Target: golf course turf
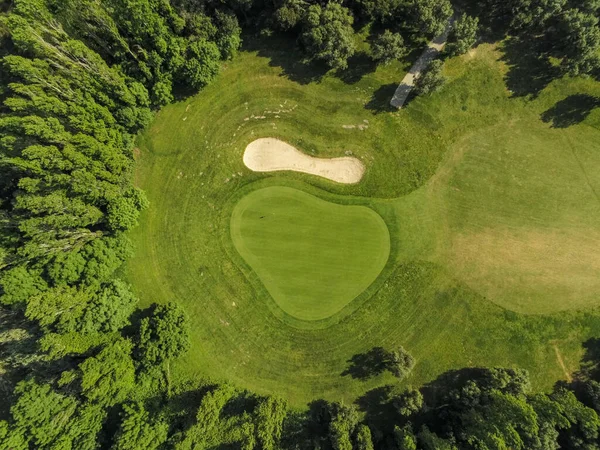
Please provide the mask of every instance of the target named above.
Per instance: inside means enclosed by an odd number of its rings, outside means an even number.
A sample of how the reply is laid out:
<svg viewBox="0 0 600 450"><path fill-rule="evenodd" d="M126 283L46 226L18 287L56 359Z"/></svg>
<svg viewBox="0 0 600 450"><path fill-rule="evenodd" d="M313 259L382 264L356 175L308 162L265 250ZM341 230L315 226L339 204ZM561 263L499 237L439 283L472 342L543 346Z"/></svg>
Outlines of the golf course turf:
<svg viewBox="0 0 600 450"><path fill-rule="evenodd" d="M380 273L387 261L390 249L389 234L383 219L371 209L363 206L344 206L324 201L298 190L285 187L270 187L253 191L242 199L234 209L231 222L231 234L236 248L259 277L277 304L287 313L296 318L306 320L318 320L327 318L338 312L367 288Z"/></svg>
<svg viewBox="0 0 600 450"><path fill-rule="evenodd" d="M595 80L582 78L556 80L532 97L512 95L507 85L510 70L501 47L485 44L466 55L445 61L446 84L439 93L413 100L399 113L386 109L395 88L411 62L397 62L345 80L329 74L321 78L309 68L294 61L293 42L277 39L255 45L248 39L245 50L225 67L218 79L194 98L165 107L138 140L137 184L146 191L151 205L131 235L136 251L125 270L143 306L174 300L184 305L192 323L192 347L188 356L172 365L174 381L204 375L263 393L279 394L298 407L316 398L351 401L394 381L389 373L360 379L347 372L351 359L377 346L392 348L401 345L417 359L416 367L403 384L419 386L454 368L478 366L522 367L528 370L535 390L546 389L578 369L584 340L600 334L598 257L600 230L600 154L600 109L593 110L577 123L564 127L551 113L556 104L573 95L600 96L600 87ZM245 146L260 137L277 137L311 156L326 158L353 155L367 167L362 181L344 186L318 177L295 172L255 173L242 163ZM312 256L303 250L330 238L339 244L361 238L370 244L358 247L371 262L349 263L344 270L364 268L364 281L352 280L345 294L313 278L342 276L330 263L323 273L319 266L329 255ZM357 208L369 217L381 217L389 233L388 245L381 229L369 236L348 235L347 218L334 215L320 219L318 204L341 211ZM288 211L286 230L281 221L260 225L262 214ZM285 191L285 203L261 197ZM292 212L287 201L307 199ZM295 239L309 229L312 240ZM274 235L289 251L278 251ZM326 293L319 303L313 296L317 291ZM290 259L290 251L302 257Z"/></svg>

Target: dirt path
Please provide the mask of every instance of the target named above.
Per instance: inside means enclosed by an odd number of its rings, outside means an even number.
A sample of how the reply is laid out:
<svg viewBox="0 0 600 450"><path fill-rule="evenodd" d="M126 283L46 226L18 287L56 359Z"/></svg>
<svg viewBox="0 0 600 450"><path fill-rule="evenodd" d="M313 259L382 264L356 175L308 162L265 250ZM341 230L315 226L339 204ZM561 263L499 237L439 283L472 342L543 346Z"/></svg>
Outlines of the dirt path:
<svg viewBox="0 0 600 450"><path fill-rule="evenodd" d="M451 17L444 32L431 41L426 49L411 68L397 88L390 102L390 105L399 109L402 108L414 86L414 82L417 76L434 60L444 47L453 23L453 19Z"/></svg>
<svg viewBox="0 0 600 450"><path fill-rule="evenodd" d="M559 364L563 371L566 378L567 382L571 383L572 381L572 377L565 364L561 354L558 347L556 343L552 343L553 347L555 351L556 357Z"/></svg>
<svg viewBox="0 0 600 450"><path fill-rule="evenodd" d="M243 157L244 164L250 169L257 172L266 172L287 170L301 172L318 176L340 183L347 184L359 183L364 173L365 168L362 162L354 157L324 158L318 158L305 154L286 142L273 138L261 138L252 142L246 147Z"/></svg>

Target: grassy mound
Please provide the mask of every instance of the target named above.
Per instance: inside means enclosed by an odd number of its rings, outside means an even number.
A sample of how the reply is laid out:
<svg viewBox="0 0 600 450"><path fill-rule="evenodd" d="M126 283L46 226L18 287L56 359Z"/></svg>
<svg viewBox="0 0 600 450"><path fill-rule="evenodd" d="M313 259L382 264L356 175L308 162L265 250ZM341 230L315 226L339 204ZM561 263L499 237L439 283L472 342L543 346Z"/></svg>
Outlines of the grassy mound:
<svg viewBox="0 0 600 450"><path fill-rule="evenodd" d="M556 354L560 355L567 371L576 371L585 338L600 335L600 320L594 307L598 305L597 262L600 205L594 192L600 192L600 110L596 109L568 120L556 105L575 95L600 96L600 85L592 79L557 80L531 98L513 96L507 88L508 70L497 47L486 45L444 64L449 83L436 95L414 100L403 111L391 113L385 107L406 67L395 64L363 74L356 66L354 77L323 76L295 61L293 46L281 41L271 41L246 51L228 65L218 80L193 99L166 107L140 139L137 182L147 193L152 205L133 234L136 254L127 267L128 275L143 303L177 301L184 304L193 322L193 352L174 367L173 377L208 376L225 379L258 392L279 393L298 405L317 397L350 401L391 381L388 374L369 374L369 370L351 370L356 357L377 346L406 348L418 361L406 384L425 384L443 371L464 366L519 366L529 370L536 389L547 388L567 375ZM299 327L300 320L281 310L254 271L236 250L231 238L231 217L237 203L254 191L275 186L291 187L337 205L357 205L371 208L384 219L390 234L390 257L384 270L358 299L314 327ZM241 158L247 144L260 137L279 137L313 156L334 157L352 153L368 167L358 185L341 185L300 173L260 174L247 170Z"/></svg>
<svg viewBox="0 0 600 450"><path fill-rule="evenodd" d="M390 238L385 222L371 209L361 206L344 206L324 201L296 189L278 186L260 189L252 192L243 198L234 209L231 221L231 234L236 248L256 273L275 301L288 314L301 320L322 320L334 315L365 290L380 273L387 261L390 250Z"/></svg>

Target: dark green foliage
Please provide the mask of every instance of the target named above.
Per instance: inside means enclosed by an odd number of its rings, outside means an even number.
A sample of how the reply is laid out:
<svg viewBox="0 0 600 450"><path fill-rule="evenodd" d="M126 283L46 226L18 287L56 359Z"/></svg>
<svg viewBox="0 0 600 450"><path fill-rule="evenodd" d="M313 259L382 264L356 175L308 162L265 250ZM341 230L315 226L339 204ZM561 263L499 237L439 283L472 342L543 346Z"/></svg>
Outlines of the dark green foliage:
<svg viewBox="0 0 600 450"><path fill-rule="evenodd" d="M157 449L167 440L168 426L164 421L151 421L148 413L141 403L123 404L123 410L121 414L121 422L112 447L113 450L136 450L140 449L153 450Z"/></svg>
<svg viewBox="0 0 600 450"><path fill-rule="evenodd" d="M427 426L423 426L418 434L418 441L422 450L458 450L458 449L451 440L442 438L434 432L430 431ZM472 448L490 448L501 449L505 448L502 442L497 442L495 447L477 447L478 443L474 440Z"/></svg>
<svg viewBox="0 0 600 450"><path fill-rule="evenodd" d="M400 58L404 55L406 51L403 38L399 33L393 33L386 29L385 31L376 37L371 45L371 51L374 60L384 65Z"/></svg>
<svg viewBox="0 0 600 450"><path fill-rule="evenodd" d="M407 6L406 2L399 0L358 0L352 4L358 16L366 20L373 21L388 25L394 25L395 19L404 14Z"/></svg>
<svg viewBox="0 0 600 450"><path fill-rule="evenodd" d="M513 4L511 12L513 16L511 26L513 29L520 30L526 28L533 28L538 29L544 26L549 19L561 13L567 4L567 0L517 0L512 2Z"/></svg>
<svg viewBox="0 0 600 450"><path fill-rule="evenodd" d="M397 411L403 416L407 417L420 411L424 404L423 396L419 390L410 388L394 396L393 400L393 404Z"/></svg>
<svg viewBox="0 0 600 450"><path fill-rule="evenodd" d="M445 82L445 78L442 73L443 69L443 62L440 60L433 60L428 68L417 77L415 81L414 89L417 95L428 95L440 89Z"/></svg>
<svg viewBox="0 0 600 450"><path fill-rule="evenodd" d="M415 364L415 359L401 346L396 350L394 350L389 353L388 370L396 377L400 379L405 378L412 370Z"/></svg>
<svg viewBox="0 0 600 450"><path fill-rule="evenodd" d="M283 429L283 422L287 413L287 404L285 400L275 397L268 397L260 402L256 411L256 429L257 439L263 450L273 450L279 448L279 442L281 438Z"/></svg>
<svg viewBox="0 0 600 450"><path fill-rule="evenodd" d="M219 70L219 66L218 59L220 54L217 45L204 39L200 39L189 44L187 49L186 62L184 63L182 75L193 88L198 89L205 86L215 77Z"/></svg>
<svg viewBox="0 0 600 450"><path fill-rule="evenodd" d="M446 52L452 56L464 54L476 43L479 23L479 19L477 17L473 17L463 14L454 24L449 36L447 44L445 48Z"/></svg>
<svg viewBox="0 0 600 450"><path fill-rule="evenodd" d="M137 299L131 291L129 286L120 280L113 280L101 288L98 292L94 294L91 301L87 306L81 319L79 330L86 333L91 333L95 332L104 333L111 333L119 330L129 324L129 317L133 312L137 303Z"/></svg>
<svg viewBox="0 0 600 450"><path fill-rule="evenodd" d="M347 69L347 60L354 54L355 48L352 25L353 18L348 9L337 3L331 2L324 6L312 5L308 8L301 38L307 53L311 58L322 60L330 67L336 69Z"/></svg>
<svg viewBox="0 0 600 450"><path fill-rule="evenodd" d="M159 365L167 361L178 357L185 353L189 348L190 344L189 337L189 326L186 315L182 308L173 302L166 305L156 305L150 317L145 318L141 321L137 343L137 358L143 365L148 366Z"/></svg>
<svg viewBox="0 0 600 450"><path fill-rule="evenodd" d="M189 349L189 331L185 312L175 303L157 306L128 329L137 301L129 287L114 276L131 251L124 233L136 225L140 211L148 205L144 194L132 185L134 135L153 118L150 109L173 101L175 88L199 89L218 74L219 60L232 58L240 46L240 27L233 11L243 14L243 20L300 33L309 56L343 70L354 52L351 6L364 19L395 25L393 29L430 35L442 32L453 9L446 0L360 0L351 4L327 2L319 4L290 0L268 4L243 0L220 3L180 2L178 10L166 0L20 0L0 5L0 301L22 316L25 338L42 351L21 354L6 344L14 335L3 331L3 368L18 369L18 382L0 425L0 449L76 449L241 448L245 449L326 448L345 450L382 448L415 449L596 449L600 438L600 386L591 371L571 387L559 386L552 393L531 395L526 372L512 369L473 369L429 388L435 393L425 406L422 393L412 388L392 397L390 416L377 415L387 426L363 422L354 406L325 402L311 414L290 413L284 400L272 397L261 398L224 386L172 388L168 363ZM592 73L599 67L598 1L529 0L487 1L480 7L512 31L550 38L555 45L538 57L556 56L567 74ZM449 54L463 54L476 40L477 18L464 15L457 22L448 47ZM399 58L405 52L401 35L385 30L372 44L374 58L383 63ZM379 352L381 369L406 378L416 362L403 348ZM443 84L442 63L436 60L417 82L417 92L427 94ZM188 397L198 399L190 414ZM133 336L133 344L121 335Z"/></svg>
<svg viewBox="0 0 600 450"><path fill-rule="evenodd" d="M420 32L427 36L431 37L441 34L447 26L448 20L453 15L453 10L452 5L449 0L413 0L412 7L412 12L416 26Z"/></svg>
<svg viewBox="0 0 600 450"><path fill-rule="evenodd" d="M234 395L235 391L229 386L225 385L217 388L207 393L202 399L196 414L196 422L184 433L176 436L174 440L176 443L175 448L183 450L208 447L217 435L220 415L224 406Z"/></svg>
<svg viewBox="0 0 600 450"><path fill-rule="evenodd" d="M126 399L129 392L133 389L135 381L135 373L133 361L131 357L131 343L121 340L106 346L94 357L88 358L79 367L81 374L81 385L82 393L90 402L99 404L103 406L111 406L121 402Z"/></svg>
<svg viewBox="0 0 600 450"><path fill-rule="evenodd" d="M569 9L557 19L556 31L553 37L556 41L557 56L562 57L562 65L565 71L571 75L588 74L592 72L600 67L600 29L598 17L593 14L583 12L577 9Z"/></svg>
<svg viewBox="0 0 600 450"><path fill-rule="evenodd" d="M159 106L168 103L172 98L173 82L195 89L205 85L219 71L218 59L230 59L240 46L240 29L234 16L217 10L214 19L205 15L184 14L189 23L166 1L134 0L123 1L109 0L98 2L87 0L82 3L71 1L57 3L57 15L70 30L106 59L118 63L127 74L141 81L150 92L154 103ZM219 51L213 50L216 45Z"/></svg>
<svg viewBox="0 0 600 450"><path fill-rule="evenodd" d="M11 409L12 421L9 425L9 432L13 441L25 440L33 448L76 448L84 450L97 448L97 439L105 414L101 407L95 406L80 406L75 398L56 393L49 384L39 384L32 380L21 382L14 391L18 398Z"/></svg>
<svg viewBox="0 0 600 450"><path fill-rule="evenodd" d="M19 266L2 272L0 278L0 301L4 304L8 305L25 302L30 298L46 289L47 285L40 275L39 271L33 270L29 270L23 266Z"/></svg>
<svg viewBox="0 0 600 450"><path fill-rule="evenodd" d="M355 446L357 450L372 450L374 449L371 432L368 426L364 424L360 424L358 427L358 430L356 434L356 444Z"/></svg>
<svg viewBox="0 0 600 450"><path fill-rule="evenodd" d="M351 438L354 433L359 421L358 412L354 406L349 406L339 403L331 403L330 408L331 420L329 426L329 435L332 446L334 450L352 450L352 440Z"/></svg>
<svg viewBox="0 0 600 450"><path fill-rule="evenodd" d="M234 57L241 46L242 42L241 37L241 29L238 23L236 16L230 13L218 11L215 12L215 21L217 29L215 36L216 44L220 52L221 59L228 60L232 59Z"/></svg>
<svg viewBox="0 0 600 450"><path fill-rule="evenodd" d="M417 441L416 437L413 432L412 427L409 423L403 427L395 426L394 431L394 440L398 449L399 450L417 450Z"/></svg>
<svg viewBox="0 0 600 450"><path fill-rule="evenodd" d="M297 27L303 20L309 5L302 0L285 0L279 8L274 13L274 24L280 29L285 31Z"/></svg>

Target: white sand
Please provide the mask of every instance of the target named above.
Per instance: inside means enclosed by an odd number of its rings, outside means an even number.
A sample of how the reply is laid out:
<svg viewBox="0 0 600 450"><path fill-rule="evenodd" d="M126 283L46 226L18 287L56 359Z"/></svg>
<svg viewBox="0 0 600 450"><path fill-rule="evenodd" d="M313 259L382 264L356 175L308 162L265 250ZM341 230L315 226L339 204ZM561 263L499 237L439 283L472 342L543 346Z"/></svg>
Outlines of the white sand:
<svg viewBox="0 0 600 450"><path fill-rule="evenodd" d="M358 183L364 174L365 168L362 162L355 157L323 158L318 158L307 155L286 142L273 138L261 138L252 142L246 147L243 157L244 164L251 170L258 172L265 172L289 170L320 176L339 183L348 184Z"/></svg>

